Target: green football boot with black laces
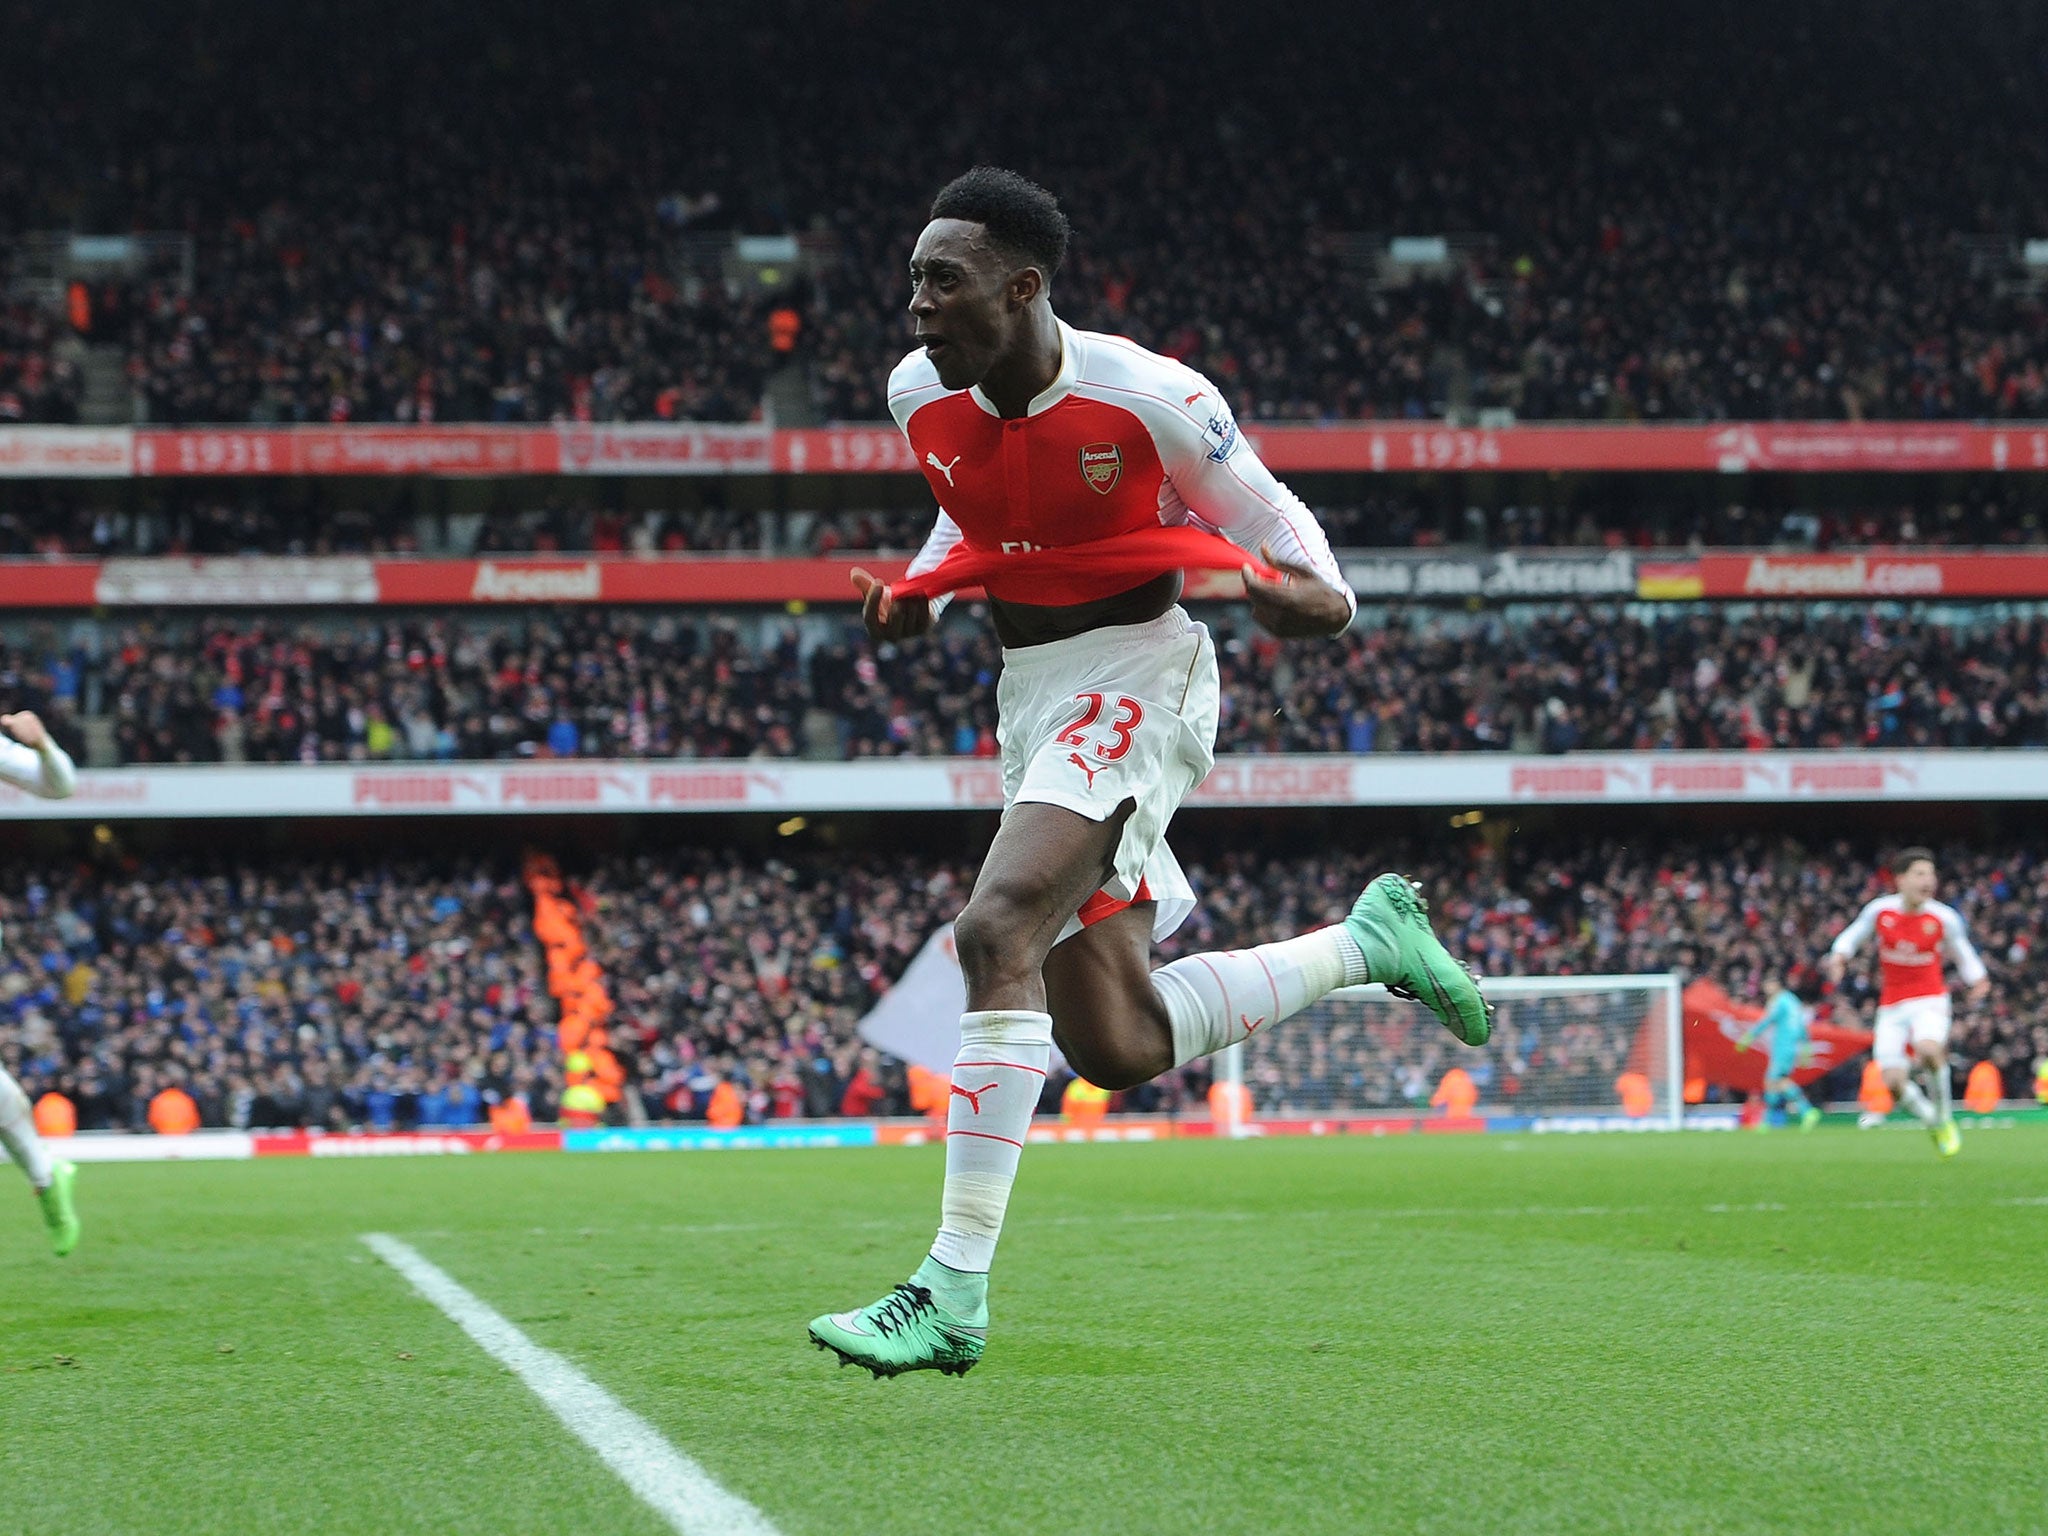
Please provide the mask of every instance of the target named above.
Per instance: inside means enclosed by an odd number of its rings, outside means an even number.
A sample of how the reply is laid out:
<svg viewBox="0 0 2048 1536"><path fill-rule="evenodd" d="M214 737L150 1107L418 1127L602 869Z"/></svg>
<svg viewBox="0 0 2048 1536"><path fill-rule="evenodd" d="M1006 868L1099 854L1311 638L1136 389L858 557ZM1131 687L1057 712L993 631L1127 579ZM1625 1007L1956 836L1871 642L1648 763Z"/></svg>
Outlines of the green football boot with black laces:
<svg viewBox="0 0 2048 1536"><path fill-rule="evenodd" d="M1386 873L1374 879L1356 901L1346 922L1365 957L1373 980L1385 984L1392 994L1424 1004L1458 1040L1473 1047L1483 1044L1491 1037L1492 1007L1481 994L1475 975L1451 955L1429 926L1426 903L1415 883L1398 874Z"/></svg>
<svg viewBox="0 0 2048 1536"><path fill-rule="evenodd" d="M962 1375L980 1360L986 1341L986 1326L971 1326L940 1305L926 1286L912 1282L899 1283L888 1296L858 1311L820 1316L809 1325L809 1336L818 1348L836 1352L842 1364L865 1366L878 1378L931 1368L948 1375Z"/></svg>

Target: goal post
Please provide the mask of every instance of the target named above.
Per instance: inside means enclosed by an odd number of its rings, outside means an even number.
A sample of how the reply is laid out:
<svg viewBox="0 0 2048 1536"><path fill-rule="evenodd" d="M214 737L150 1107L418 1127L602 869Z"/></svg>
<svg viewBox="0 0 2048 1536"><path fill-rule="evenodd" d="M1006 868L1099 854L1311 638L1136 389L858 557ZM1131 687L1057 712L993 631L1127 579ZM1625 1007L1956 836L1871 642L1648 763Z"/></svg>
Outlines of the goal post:
<svg viewBox="0 0 2048 1536"><path fill-rule="evenodd" d="M1299 1014L1214 1058L1218 1077L1245 1085L1254 1119L1345 1116L1509 1117L1560 1120L1588 1117L1624 1125L1677 1129L1683 1125L1683 1019L1680 978L1672 972L1631 975L1483 978L1481 991L1496 1006L1493 1033L1484 1047L1463 1048L1422 1005L1393 997L1380 985L1339 989ZM1252 1127L1232 1124L1226 1134L1247 1134Z"/></svg>

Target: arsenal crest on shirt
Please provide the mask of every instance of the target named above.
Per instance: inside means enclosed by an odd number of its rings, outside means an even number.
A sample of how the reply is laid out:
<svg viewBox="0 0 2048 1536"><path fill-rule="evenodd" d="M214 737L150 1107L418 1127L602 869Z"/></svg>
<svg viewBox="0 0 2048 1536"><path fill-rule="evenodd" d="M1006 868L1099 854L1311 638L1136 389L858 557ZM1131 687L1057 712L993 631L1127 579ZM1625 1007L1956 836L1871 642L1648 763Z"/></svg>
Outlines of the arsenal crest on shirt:
<svg viewBox="0 0 2048 1536"><path fill-rule="evenodd" d="M1120 477L1122 465L1121 447L1112 443L1097 443L1084 446L1079 451L1080 468L1086 482L1098 493L1105 494L1110 492Z"/></svg>

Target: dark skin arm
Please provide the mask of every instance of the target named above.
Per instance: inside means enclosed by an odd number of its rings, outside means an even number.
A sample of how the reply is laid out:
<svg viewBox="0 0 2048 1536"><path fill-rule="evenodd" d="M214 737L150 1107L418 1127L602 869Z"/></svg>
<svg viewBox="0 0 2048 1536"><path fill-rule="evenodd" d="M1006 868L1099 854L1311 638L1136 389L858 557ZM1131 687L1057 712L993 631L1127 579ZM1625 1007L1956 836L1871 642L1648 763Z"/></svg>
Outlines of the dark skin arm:
<svg viewBox="0 0 2048 1536"><path fill-rule="evenodd" d="M887 584L863 568L854 568L850 573L854 587L861 595L864 626L870 638L877 641L906 639L923 634L933 626L930 600L922 597L894 599Z"/></svg>
<svg viewBox="0 0 2048 1536"><path fill-rule="evenodd" d="M1265 564L1281 573L1279 580L1266 579L1248 564L1243 570L1246 593L1255 621L1271 635L1282 638L1333 636L1344 630L1352 619L1352 610L1342 590L1327 582L1307 566L1276 560L1269 547L1261 546L1260 555Z"/></svg>
<svg viewBox="0 0 2048 1536"><path fill-rule="evenodd" d="M1266 546L1259 552L1266 565L1280 573L1279 579L1264 578L1249 564L1243 570L1247 598L1257 624L1278 638L1300 638L1337 635L1349 624L1353 612L1343 592L1306 566L1277 560ZM1025 605L999 605L998 634L1005 645L1031 644L1110 624L1142 622L1165 610L1179 593L1179 573L1170 573L1159 582L1150 582L1102 603L1079 605L1079 610L1042 608ZM886 583L860 567L849 574L861 597L864 627L874 641L907 639L927 632L934 623L929 600L922 598L894 599ZM1130 613L1102 611L1128 606ZM1062 616L1083 622L1059 622Z"/></svg>

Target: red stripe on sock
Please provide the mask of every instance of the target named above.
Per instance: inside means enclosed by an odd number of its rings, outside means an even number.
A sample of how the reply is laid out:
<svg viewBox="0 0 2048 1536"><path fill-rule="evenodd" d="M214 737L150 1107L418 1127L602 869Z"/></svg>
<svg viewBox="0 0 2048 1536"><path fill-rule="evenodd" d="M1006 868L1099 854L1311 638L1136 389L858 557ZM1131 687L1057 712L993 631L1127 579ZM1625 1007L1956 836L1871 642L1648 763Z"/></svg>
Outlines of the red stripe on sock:
<svg viewBox="0 0 2048 1536"><path fill-rule="evenodd" d="M1013 1146L1022 1148L1024 1143L1016 1139L985 1133L962 1129L949 1129L946 1133L948 1137L957 1136L967 1136L995 1140Z"/></svg>
<svg viewBox="0 0 2048 1536"><path fill-rule="evenodd" d="M1227 1019L1232 1011L1227 987L1216 968L1200 953L1192 956L1210 972L1216 983L1223 1000L1225 1016Z"/></svg>
<svg viewBox="0 0 2048 1536"><path fill-rule="evenodd" d="M1269 968L1261 955L1255 950L1250 951L1265 973L1273 993L1274 1003L1274 1016L1276 1021L1282 1010L1280 995L1275 981Z"/></svg>
<svg viewBox="0 0 2048 1536"><path fill-rule="evenodd" d="M954 1065L956 1070L963 1067L978 1067L1001 1068L1030 1072L1042 1077L1048 1076L1046 1070L1022 1064L997 1061L957 1061Z"/></svg>

